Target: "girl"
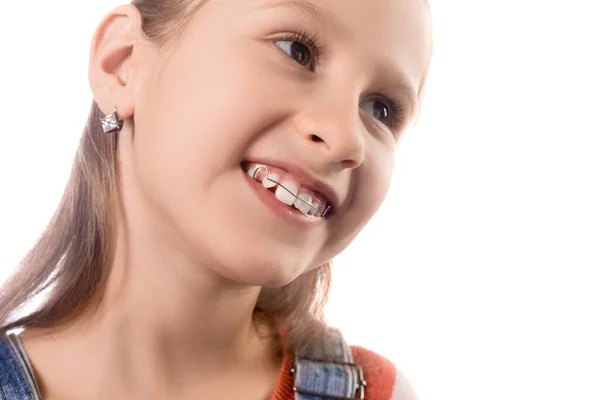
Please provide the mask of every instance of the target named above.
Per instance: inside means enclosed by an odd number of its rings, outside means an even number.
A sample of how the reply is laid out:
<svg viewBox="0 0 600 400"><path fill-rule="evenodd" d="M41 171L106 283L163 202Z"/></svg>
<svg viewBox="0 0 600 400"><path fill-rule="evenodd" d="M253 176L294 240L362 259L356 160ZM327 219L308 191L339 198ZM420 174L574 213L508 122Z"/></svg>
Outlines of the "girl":
<svg viewBox="0 0 600 400"><path fill-rule="evenodd" d="M325 327L321 313L328 287L331 260L348 245L378 209L388 189L398 140L417 113L427 72L431 44L428 7L424 0L135 0L110 12L97 28L92 42L89 75L94 101L64 196L49 226L0 294L0 399L323 399L328 398L413 399L410 386L385 358L361 348L347 346L338 331ZM16 315L33 297L44 299L34 312Z"/></svg>

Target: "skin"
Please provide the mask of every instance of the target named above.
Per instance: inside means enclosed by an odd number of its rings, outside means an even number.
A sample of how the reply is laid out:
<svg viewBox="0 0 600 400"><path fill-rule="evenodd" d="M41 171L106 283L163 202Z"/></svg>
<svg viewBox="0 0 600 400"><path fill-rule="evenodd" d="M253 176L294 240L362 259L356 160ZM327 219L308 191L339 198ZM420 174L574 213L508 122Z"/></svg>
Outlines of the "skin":
<svg viewBox="0 0 600 400"><path fill-rule="evenodd" d="M428 10L424 2L411 0L310 0L332 16L325 22L290 8L273 9L274 0L221 0L207 2L191 20L181 37L160 50L142 37L140 13L129 4L112 10L101 23L94 36L90 61L90 80L95 99L106 115L116 106L125 125L119 135L120 196L116 253L101 306L60 329L26 331L21 334L45 399L105 399L268 398L279 376L280 360L274 359L252 322L252 311L261 286L280 286L334 258L354 239L380 206L389 188L398 138L409 123L417 100L402 97L398 88L401 81L416 95L425 73L431 45ZM239 162L258 156L299 164L305 171L333 187L341 205L326 223L308 230L297 229L264 206L244 179ZM318 34L323 54L314 72L291 58L289 53L274 44L283 35L300 31ZM408 110L407 116L392 130L373 115L373 99L397 98Z"/></svg>

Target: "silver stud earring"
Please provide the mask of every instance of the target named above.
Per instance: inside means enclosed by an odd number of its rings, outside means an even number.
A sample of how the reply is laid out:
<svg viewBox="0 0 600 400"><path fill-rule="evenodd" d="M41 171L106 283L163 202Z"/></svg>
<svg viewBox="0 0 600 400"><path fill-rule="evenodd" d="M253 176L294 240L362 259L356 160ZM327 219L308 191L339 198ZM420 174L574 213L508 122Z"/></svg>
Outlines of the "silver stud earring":
<svg viewBox="0 0 600 400"><path fill-rule="evenodd" d="M104 133L108 134L113 133L118 133L121 129L123 125L123 122L118 120L117 113L117 108L115 107L114 111L106 116L100 119Z"/></svg>

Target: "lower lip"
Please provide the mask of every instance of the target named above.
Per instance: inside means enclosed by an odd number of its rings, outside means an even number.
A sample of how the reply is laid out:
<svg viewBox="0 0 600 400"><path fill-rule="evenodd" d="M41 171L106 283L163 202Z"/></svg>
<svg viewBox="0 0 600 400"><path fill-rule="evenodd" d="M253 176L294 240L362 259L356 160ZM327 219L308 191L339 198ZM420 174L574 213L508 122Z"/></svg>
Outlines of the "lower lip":
<svg viewBox="0 0 600 400"><path fill-rule="evenodd" d="M306 215L295 208L279 201L275 196L275 194L263 187L262 184L253 179L242 169L241 170L246 180L262 202L277 215L286 221L299 228L304 229L310 229L321 225L325 222L325 218L311 215Z"/></svg>

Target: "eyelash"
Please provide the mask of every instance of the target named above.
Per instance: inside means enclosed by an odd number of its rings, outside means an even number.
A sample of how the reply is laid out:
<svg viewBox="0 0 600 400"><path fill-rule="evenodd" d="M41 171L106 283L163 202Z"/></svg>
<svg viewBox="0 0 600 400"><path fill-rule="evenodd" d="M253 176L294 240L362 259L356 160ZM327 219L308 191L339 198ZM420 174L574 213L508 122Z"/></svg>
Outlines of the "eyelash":
<svg viewBox="0 0 600 400"><path fill-rule="evenodd" d="M391 108L392 116L392 127L388 127L393 131L397 131L399 126L400 126L404 119L405 108L402 102L391 98L385 97L379 97L384 104Z"/></svg>
<svg viewBox="0 0 600 400"><path fill-rule="evenodd" d="M311 57L315 60L315 65L312 65L310 70L313 71L318 67L322 55L324 50L324 46L320 45L320 38L318 34L309 32L304 30L300 30L302 31L287 33L282 36L275 39L274 42L285 41L293 42L297 42L302 44L308 47L311 53Z"/></svg>
<svg viewBox="0 0 600 400"><path fill-rule="evenodd" d="M273 40L274 43L281 41L298 42L308 47L310 51L312 59L314 59L314 65L311 65L309 70L313 73L320 64L322 54L324 50L324 46L320 44L320 36L316 33L311 33L305 30L287 33ZM403 122L405 109L403 103L397 100L383 96L376 96L375 99L381 101L389 107L393 115L392 120L392 126L388 128L393 131L397 130L398 125L399 125Z"/></svg>

